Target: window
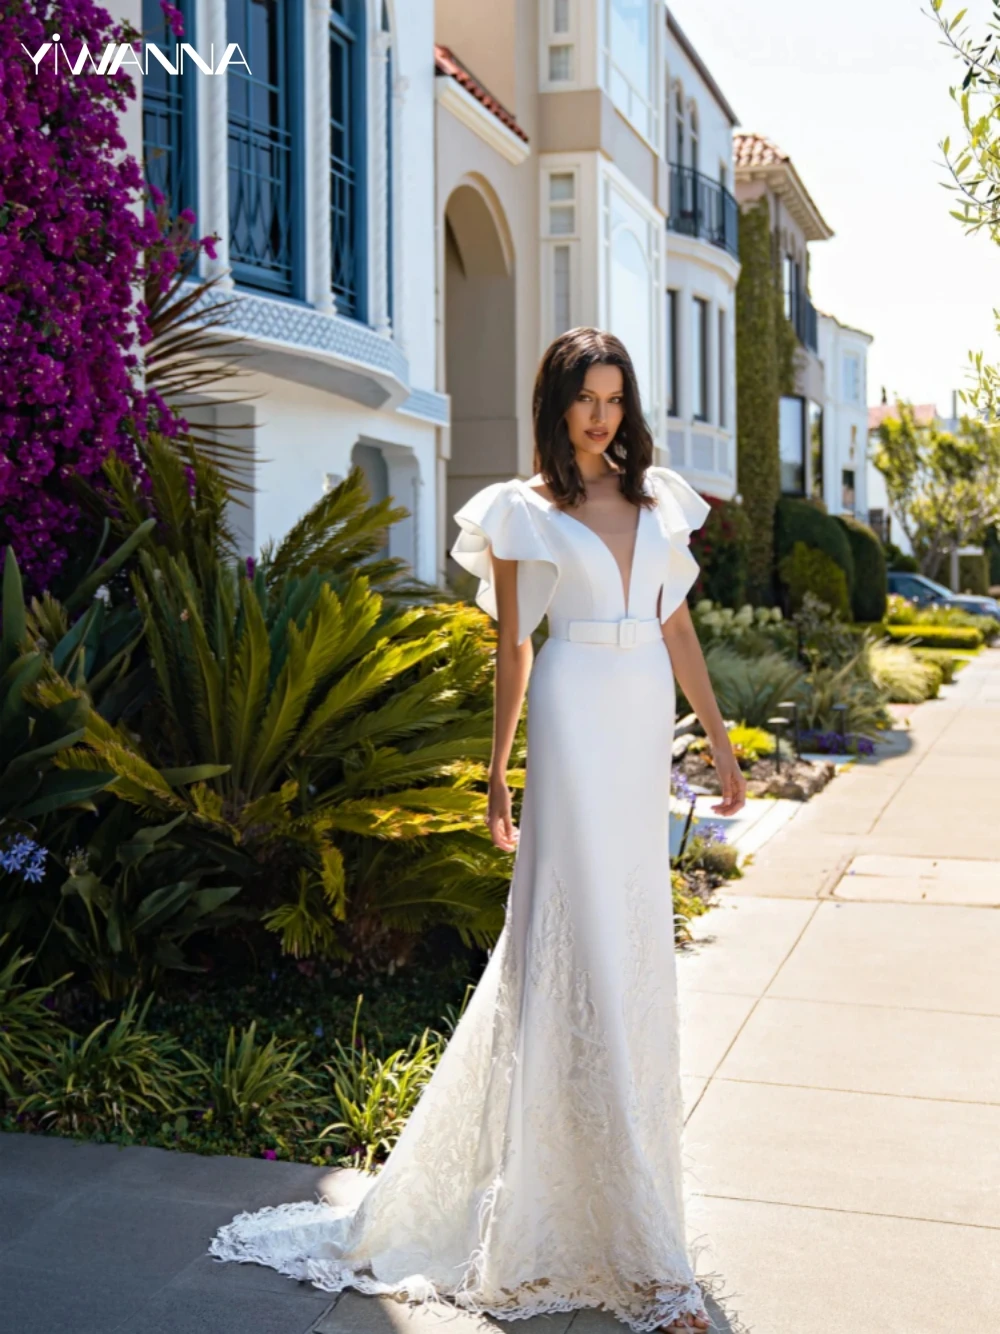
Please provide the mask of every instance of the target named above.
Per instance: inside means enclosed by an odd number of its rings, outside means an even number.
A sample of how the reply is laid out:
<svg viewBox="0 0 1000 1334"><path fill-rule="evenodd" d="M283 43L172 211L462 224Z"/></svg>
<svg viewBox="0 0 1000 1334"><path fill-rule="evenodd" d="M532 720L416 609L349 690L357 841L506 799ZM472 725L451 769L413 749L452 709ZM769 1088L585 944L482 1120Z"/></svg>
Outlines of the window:
<svg viewBox="0 0 1000 1334"><path fill-rule="evenodd" d="M551 171L548 176L546 229L549 236L555 238L576 237L576 177L574 171ZM573 326L572 278L573 274L572 245L566 242L551 247L551 336L555 337Z"/></svg>
<svg viewBox="0 0 1000 1334"><path fill-rule="evenodd" d="M645 138L652 141L654 134L652 107L652 61L651 0L606 0L609 55L608 87L612 100Z"/></svg>
<svg viewBox="0 0 1000 1334"><path fill-rule="evenodd" d="M685 144L685 115L682 89L679 84L675 87L674 102L674 133L673 137L674 155L674 164L679 167L684 166Z"/></svg>
<svg viewBox="0 0 1000 1334"><path fill-rule="evenodd" d="M842 508L847 511L853 512L856 504L855 487L855 471L851 469L842 469Z"/></svg>
<svg viewBox="0 0 1000 1334"><path fill-rule="evenodd" d="M575 177L573 172L552 172L549 177L549 234L556 236L575 234Z"/></svg>
<svg viewBox="0 0 1000 1334"><path fill-rule="evenodd" d="M696 105L692 103L690 109L690 166L696 173L699 169L699 133L698 114Z"/></svg>
<svg viewBox="0 0 1000 1334"><path fill-rule="evenodd" d="M301 87L299 60L301 50L300 7L289 0L227 0L227 39L239 44L249 68L232 64L228 70L228 150L230 257L236 281L283 295L296 295L301 287L302 252L300 191L302 186L300 108L293 90Z"/></svg>
<svg viewBox="0 0 1000 1334"><path fill-rule="evenodd" d="M569 245L562 244L553 247L553 324L552 333L553 339L572 327L571 306L571 250Z"/></svg>
<svg viewBox="0 0 1000 1334"><path fill-rule="evenodd" d="M779 425L779 444L781 487L782 493L800 496L805 495L804 401L801 397L783 396L780 400Z"/></svg>
<svg viewBox="0 0 1000 1334"><path fill-rule="evenodd" d="M680 408L678 392L679 385L678 362L678 305L679 293L671 288L667 293L666 327L667 341L667 415L676 417L680 415Z"/></svg>
<svg viewBox="0 0 1000 1334"><path fill-rule="evenodd" d="M807 410L811 472L811 494L813 498L821 500L824 498L824 441L823 410L822 405L809 399Z"/></svg>
<svg viewBox="0 0 1000 1334"><path fill-rule="evenodd" d="M692 360L693 416L695 420L708 421L708 318L709 306L707 301L696 296L693 301L693 311L694 317L692 346L693 356Z"/></svg>
<svg viewBox="0 0 1000 1334"><path fill-rule="evenodd" d="M726 311L720 308L718 312L718 408L717 419L720 427L727 427L727 420L728 365L727 358L727 322Z"/></svg>
<svg viewBox="0 0 1000 1334"><path fill-rule="evenodd" d="M785 254L783 260L783 284L784 312L786 319L794 323L797 300L797 266L793 257L789 254Z"/></svg>
<svg viewBox="0 0 1000 1334"><path fill-rule="evenodd" d="M386 55L385 86L385 135L386 211L386 293L387 303L386 314L391 329L394 321L395 311L394 288L395 282L394 249L395 242L393 185L394 173L393 104L393 92L395 77L395 57L393 47L390 41ZM381 30L387 34L392 33L386 0L382 1Z"/></svg>
<svg viewBox="0 0 1000 1334"><path fill-rule="evenodd" d="M728 182L729 178L728 173L728 165L724 162L720 162L719 169L719 183L724 190L728 190Z"/></svg>
<svg viewBox="0 0 1000 1334"><path fill-rule="evenodd" d="M195 159L196 137L194 73L186 64L184 74L171 75L155 60L150 60L148 71L142 79L143 152L145 180L165 196L171 215L197 206ZM159 0L143 0L142 19L144 39L158 46L172 65L170 50L176 40L168 29ZM184 41L194 42L192 28L193 0L180 0L178 5L184 21Z"/></svg>
<svg viewBox="0 0 1000 1334"><path fill-rule="evenodd" d="M544 36L547 42L547 82L552 83L572 82L575 76L574 67L574 45L570 39L572 35L572 0L544 0L543 13L547 12L547 22Z"/></svg>
<svg viewBox="0 0 1000 1334"><path fill-rule="evenodd" d="M861 366L859 357L855 354L845 355L843 362L843 396L845 401L851 403L861 403Z"/></svg>
<svg viewBox="0 0 1000 1334"><path fill-rule="evenodd" d="M365 319L366 264L363 165L364 159L364 81L363 0L334 0L329 19L330 101L331 286L337 312L350 318Z"/></svg>

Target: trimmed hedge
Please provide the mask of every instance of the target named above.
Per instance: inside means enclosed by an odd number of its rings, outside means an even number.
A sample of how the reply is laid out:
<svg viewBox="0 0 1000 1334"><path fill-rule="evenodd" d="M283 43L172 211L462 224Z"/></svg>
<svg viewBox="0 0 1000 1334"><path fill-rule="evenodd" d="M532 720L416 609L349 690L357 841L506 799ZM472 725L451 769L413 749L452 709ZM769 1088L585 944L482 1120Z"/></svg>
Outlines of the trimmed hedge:
<svg viewBox="0 0 1000 1334"><path fill-rule="evenodd" d="M836 562L822 550L796 541L791 552L779 561L779 575L787 590L792 612L801 610L806 593L812 593L846 621L851 617L851 606L844 572Z"/></svg>
<svg viewBox="0 0 1000 1334"><path fill-rule="evenodd" d="M834 519L843 529L848 537L854 564L854 577L851 601L853 618L857 621L879 621L884 618L887 608L887 573L885 552L875 532L868 526L851 515L839 515Z"/></svg>
<svg viewBox="0 0 1000 1334"><path fill-rule="evenodd" d="M954 648L968 650L974 650L982 647L984 640L983 632L973 627L912 624L908 625L885 625L873 627L877 632L890 638L895 642L912 641L913 645L931 648Z"/></svg>
<svg viewBox="0 0 1000 1334"><path fill-rule="evenodd" d="M775 554L778 562L791 553L796 543L800 542L822 552L835 562L844 573L849 602L853 601L855 567L851 543L845 530L837 521L811 502L783 495L777 504L775 530Z"/></svg>
<svg viewBox="0 0 1000 1334"><path fill-rule="evenodd" d="M739 243L741 270L736 289L736 382L739 407L737 427L737 463L738 485L749 522L747 596L755 603L769 604L773 601L774 537L775 506L780 494L779 424L780 372L778 350L779 297L772 248L771 214L766 197L739 213Z"/></svg>

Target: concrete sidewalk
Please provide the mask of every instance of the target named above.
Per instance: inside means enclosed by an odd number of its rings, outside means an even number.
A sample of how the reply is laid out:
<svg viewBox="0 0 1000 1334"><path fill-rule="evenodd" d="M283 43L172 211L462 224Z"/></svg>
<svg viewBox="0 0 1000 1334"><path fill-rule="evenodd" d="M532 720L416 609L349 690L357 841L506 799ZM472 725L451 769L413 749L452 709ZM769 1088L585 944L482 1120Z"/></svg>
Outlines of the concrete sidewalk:
<svg viewBox="0 0 1000 1334"><path fill-rule="evenodd" d="M692 924L700 944L678 960L683 1013L683 1069L689 1111L685 1137L689 1231L707 1249L699 1267L725 1275L725 1317L760 1334L937 1334L959 1328L990 1334L1000 1327L1000 913L1000 836L1000 650L974 660L942 699L921 706L889 756L846 771L760 851L744 880L732 883L721 907Z"/></svg>
<svg viewBox="0 0 1000 1334"><path fill-rule="evenodd" d="M769 1334L993 1334L1000 1326L1000 968L1000 900L1000 650L970 664L943 699L922 705L882 758L850 767L773 836L717 908L692 923L696 944L679 956L689 1236L703 1272L721 1273L726 1287L710 1307L717 1331ZM204 1252L211 1234L238 1210L352 1188L351 1175L286 1164L131 1150L20 1136L0 1136L0 1328L4 1334L422 1334L481 1334L498 1324L441 1307L413 1308L348 1292L336 1300L255 1265L217 1265ZM606 1315L587 1311L506 1324L513 1334L611 1334L624 1328Z"/></svg>

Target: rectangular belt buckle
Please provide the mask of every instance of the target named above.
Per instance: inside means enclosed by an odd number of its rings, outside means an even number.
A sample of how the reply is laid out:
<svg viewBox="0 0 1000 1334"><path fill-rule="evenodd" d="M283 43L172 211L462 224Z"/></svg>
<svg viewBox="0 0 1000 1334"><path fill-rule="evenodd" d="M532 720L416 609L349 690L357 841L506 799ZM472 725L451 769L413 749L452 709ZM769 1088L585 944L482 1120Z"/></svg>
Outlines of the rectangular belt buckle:
<svg viewBox="0 0 1000 1334"><path fill-rule="evenodd" d="M618 645L621 647L631 647L635 645L637 641L637 618L622 618L618 623Z"/></svg>

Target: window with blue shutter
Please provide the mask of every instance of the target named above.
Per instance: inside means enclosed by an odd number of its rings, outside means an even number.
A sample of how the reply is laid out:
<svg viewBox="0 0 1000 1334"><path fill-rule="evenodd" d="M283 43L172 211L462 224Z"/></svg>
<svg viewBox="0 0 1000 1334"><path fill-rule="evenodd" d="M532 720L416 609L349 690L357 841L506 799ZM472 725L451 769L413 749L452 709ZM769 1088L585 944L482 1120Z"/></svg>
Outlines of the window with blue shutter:
<svg viewBox="0 0 1000 1334"><path fill-rule="evenodd" d="M361 320L366 319L366 234L364 161L365 157L365 122L364 0L332 0L329 31L330 97L330 170L331 204L330 235L332 270L332 290L338 314Z"/></svg>
<svg viewBox="0 0 1000 1334"><path fill-rule="evenodd" d="M171 215L175 216L187 207L196 210L196 115L195 110L196 70L187 62L184 74L171 75L152 57L148 62L148 73L142 79L143 153L145 180L166 197ZM195 45L193 25L195 0L178 0L177 5L183 16L184 36L178 39L167 25L159 0L142 0L143 41L155 44L172 65L179 65L178 45L182 41Z"/></svg>
<svg viewBox="0 0 1000 1334"><path fill-rule="evenodd" d="M228 171L231 268L236 282L285 296L302 296L303 214L302 40L300 6L297 0L227 0L227 40L238 44L251 71L236 63L228 69Z"/></svg>

